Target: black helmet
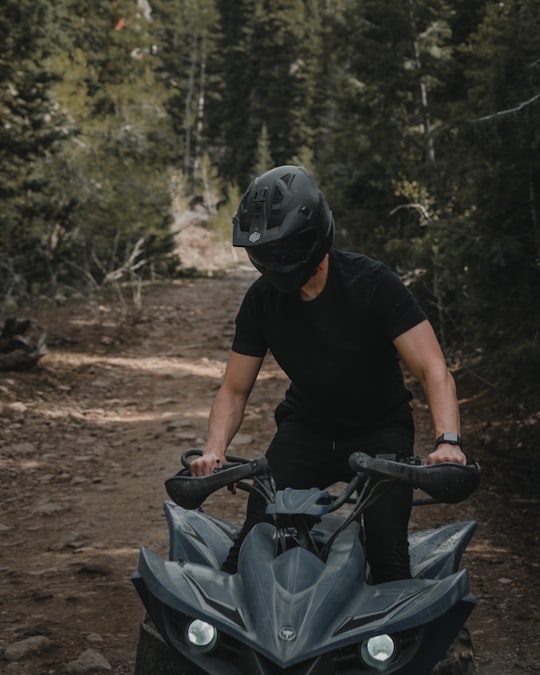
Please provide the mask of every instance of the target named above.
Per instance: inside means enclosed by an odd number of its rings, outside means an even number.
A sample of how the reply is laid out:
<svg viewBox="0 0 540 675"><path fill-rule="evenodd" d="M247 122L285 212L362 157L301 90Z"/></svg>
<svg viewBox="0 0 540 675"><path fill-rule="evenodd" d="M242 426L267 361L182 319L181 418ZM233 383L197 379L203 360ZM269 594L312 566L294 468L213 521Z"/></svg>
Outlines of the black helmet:
<svg viewBox="0 0 540 675"><path fill-rule="evenodd" d="M233 221L233 245L245 248L253 265L281 292L291 292L299 289L307 282L332 245L334 231L334 221L326 199L312 176L303 167L281 166L265 173L252 182L245 193Z"/></svg>

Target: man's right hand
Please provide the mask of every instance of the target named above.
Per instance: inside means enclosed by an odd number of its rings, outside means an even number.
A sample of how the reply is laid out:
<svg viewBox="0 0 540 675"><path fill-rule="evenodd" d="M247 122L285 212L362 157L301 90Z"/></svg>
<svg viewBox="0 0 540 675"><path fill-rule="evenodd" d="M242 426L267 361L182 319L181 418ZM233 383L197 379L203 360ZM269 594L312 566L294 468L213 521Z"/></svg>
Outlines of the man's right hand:
<svg viewBox="0 0 540 675"><path fill-rule="evenodd" d="M224 453L220 453L212 451L208 452L204 452L202 456L195 459L191 462L190 467L191 474L194 476L202 476L211 474L214 470L223 466L226 464L226 458Z"/></svg>

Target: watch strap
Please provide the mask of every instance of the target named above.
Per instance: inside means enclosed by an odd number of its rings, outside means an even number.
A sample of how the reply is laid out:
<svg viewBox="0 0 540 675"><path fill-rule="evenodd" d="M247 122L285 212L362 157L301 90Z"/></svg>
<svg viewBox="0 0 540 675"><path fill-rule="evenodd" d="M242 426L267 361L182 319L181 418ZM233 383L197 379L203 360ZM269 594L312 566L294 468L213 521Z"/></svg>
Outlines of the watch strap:
<svg viewBox="0 0 540 675"><path fill-rule="evenodd" d="M459 434L455 433L445 432L438 437L435 442L435 448L442 444L458 445L462 449L462 440Z"/></svg>

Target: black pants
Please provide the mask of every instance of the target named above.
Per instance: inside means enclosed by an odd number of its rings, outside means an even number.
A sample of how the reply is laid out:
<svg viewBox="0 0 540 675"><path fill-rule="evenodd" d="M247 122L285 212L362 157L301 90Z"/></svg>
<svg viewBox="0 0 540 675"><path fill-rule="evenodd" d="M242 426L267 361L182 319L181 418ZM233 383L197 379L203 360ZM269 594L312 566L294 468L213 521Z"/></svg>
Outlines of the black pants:
<svg viewBox="0 0 540 675"><path fill-rule="evenodd" d="M391 421L377 429L347 437L336 438L314 431L307 425L290 414L280 406L276 412L277 431L266 453L278 488L308 489L312 487L323 489L339 481L347 482L354 476L348 464L349 455L356 450L372 455L390 453L406 457L413 455L414 431L412 416L408 407ZM367 509L363 517L363 524L367 558L371 569L373 584L410 577L407 531L412 501L412 489L394 485ZM240 546L248 532L256 523L267 520L264 499L254 491L249 497L245 522L223 566L224 571L235 573Z"/></svg>

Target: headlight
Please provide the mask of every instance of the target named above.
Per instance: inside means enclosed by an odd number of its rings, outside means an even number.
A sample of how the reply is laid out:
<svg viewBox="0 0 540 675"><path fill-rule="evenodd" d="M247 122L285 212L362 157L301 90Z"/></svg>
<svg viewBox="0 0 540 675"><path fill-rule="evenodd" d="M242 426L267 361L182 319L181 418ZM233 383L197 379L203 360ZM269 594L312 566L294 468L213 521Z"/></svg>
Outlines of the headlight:
<svg viewBox="0 0 540 675"><path fill-rule="evenodd" d="M201 653L207 652L213 649L216 644L218 635L216 628L207 622L197 619L190 621L186 628L185 637L188 646Z"/></svg>
<svg viewBox="0 0 540 675"><path fill-rule="evenodd" d="M362 643L361 648L361 656L364 662L370 666L378 667L390 664L394 660L396 653L396 644L393 638L387 634L382 634L370 638Z"/></svg>

